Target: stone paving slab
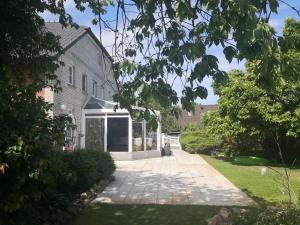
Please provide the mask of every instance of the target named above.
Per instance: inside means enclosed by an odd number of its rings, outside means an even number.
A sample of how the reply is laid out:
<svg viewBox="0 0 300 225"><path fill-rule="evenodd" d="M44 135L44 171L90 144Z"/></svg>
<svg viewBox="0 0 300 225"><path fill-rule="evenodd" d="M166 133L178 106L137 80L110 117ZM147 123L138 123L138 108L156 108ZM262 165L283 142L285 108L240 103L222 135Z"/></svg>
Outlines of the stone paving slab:
<svg viewBox="0 0 300 225"><path fill-rule="evenodd" d="M205 161L201 156L189 154L179 149L180 150L173 150L173 156L167 157L146 159L131 161L116 161L117 169L114 175L115 179L93 202L125 204L165 204L188 205L211 205L234 206L243 206L255 204L253 200L235 186L227 179Z"/></svg>

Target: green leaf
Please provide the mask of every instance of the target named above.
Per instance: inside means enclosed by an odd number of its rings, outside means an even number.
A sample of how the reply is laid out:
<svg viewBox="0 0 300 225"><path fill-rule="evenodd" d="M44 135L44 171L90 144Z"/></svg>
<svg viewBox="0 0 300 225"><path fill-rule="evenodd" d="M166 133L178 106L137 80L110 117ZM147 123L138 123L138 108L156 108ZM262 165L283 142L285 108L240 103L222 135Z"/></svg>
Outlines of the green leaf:
<svg viewBox="0 0 300 225"><path fill-rule="evenodd" d="M223 52L225 56L226 59L231 63L233 58L236 56L236 49L232 46L228 46L224 48Z"/></svg>

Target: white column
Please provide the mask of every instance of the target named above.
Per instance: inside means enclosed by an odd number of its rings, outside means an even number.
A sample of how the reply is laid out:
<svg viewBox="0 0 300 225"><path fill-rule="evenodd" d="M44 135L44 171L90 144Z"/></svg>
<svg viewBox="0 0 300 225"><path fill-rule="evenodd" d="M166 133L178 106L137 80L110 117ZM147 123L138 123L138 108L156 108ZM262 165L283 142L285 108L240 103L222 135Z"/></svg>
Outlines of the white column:
<svg viewBox="0 0 300 225"><path fill-rule="evenodd" d="M142 125L143 123L143 137L144 143L143 141L144 145L144 151L146 151L147 144L146 133L146 122L144 119Z"/></svg>
<svg viewBox="0 0 300 225"><path fill-rule="evenodd" d="M158 120L157 135L157 150L159 150L160 152L161 148L162 139L161 136L162 138L161 133L161 124L159 120ZM163 136L164 138L164 135Z"/></svg>
<svg viewBox="0 0 300 225"><path fill-rule="evenodd" d="M128 151L131 152L132 152L132 119L130 115L128 118Z"/></svg>
<svg viewBox="0 0 300 225"><path fill-rule="evenodd" d="M104 152L107 152L107 128L108 130L107 125L107 114L105 114L104 119Z"/></svg>
<svg viewBox="0 0 300 225"><path fill-rule="evenodd" d="M81 125L80 140L80 148L85 148L85 135L86 123L85 114L82 110L81 119Z"/></svg>

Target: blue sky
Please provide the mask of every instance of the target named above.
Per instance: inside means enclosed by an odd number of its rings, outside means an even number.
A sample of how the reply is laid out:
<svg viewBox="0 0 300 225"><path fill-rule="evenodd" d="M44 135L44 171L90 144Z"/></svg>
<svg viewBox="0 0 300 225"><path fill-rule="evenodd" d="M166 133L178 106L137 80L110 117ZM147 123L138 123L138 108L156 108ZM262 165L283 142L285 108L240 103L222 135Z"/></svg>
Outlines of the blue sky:
<svg viewBox="0 0 300 225"><path fill-rule="evenodd" d="M78 24L90 27L99 39L99 27L91 24L91 20L93 19L93 13L88 9L84 12L80 12L75 8L73 0L66 0L66 8L67 12L71 14L73 18ZM278 34L281 34L284 24L285 19L289 17L291 18L300 19L296 13L296 12L289 8L287 5L281 4L278 10L278 14L273 14L270 20L271 25L274 27ZM214 46L209 49L209 53L213 54L218 57L219 61L219 66L221 70L228 71L235 68L244 69L244 62L238 63L235 59L232 63L228 63L224 56L220 47ZM219 97L214 95L211 86L212 81L211 78L205 78L201 84L206 87L208 91L208 95L207 99L201 100L196 101L202 104L216 104ZM112 50L111 47L113 43L114 39L114 34L108 31L104 31L101 36L102 38L102 43L110 54ZM52 22L57 21L57 17L46 12L41 15L47 22L51 21ZM174 87L180 96L182 88L182 84L180 80L176 80ZM300 0L285 0L296 8L300 10ZM108 18L113 16L110 13L105 16Z"/></svg>

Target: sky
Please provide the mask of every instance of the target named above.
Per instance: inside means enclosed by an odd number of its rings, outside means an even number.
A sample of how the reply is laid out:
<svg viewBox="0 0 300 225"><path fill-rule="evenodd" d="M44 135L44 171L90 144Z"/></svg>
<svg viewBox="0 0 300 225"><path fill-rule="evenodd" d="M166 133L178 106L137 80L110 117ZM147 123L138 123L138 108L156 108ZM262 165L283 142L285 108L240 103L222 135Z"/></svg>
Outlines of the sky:
<svg viewBox="0 0 300 225"><path fill-rule="evenodd" d="M67 11L73 18L76 23L80 25L90 27L99 39L99 27L92 25L91 21L94 17L91 10L87 9L83 12L78 11L75 7L73 0L66 0L65 6ZM284 24L285 19L289 17L290 18L300 19L295 11L288 7L287 5L281 4L278 9L278 13L272 15L270 19L270 23L274 28L279 35L282 34L282 31ZM226 60L223 54L221 47L216 46L212 46L207 52L218 57L219 63L219 67L221 70L228 71L232 69L244 69L244 61L240 62L234 60L230 63ZM205 105L216 104L218 100L218 96L214 95L213 90L211 86L212 82L211 78L206 77L201 84L208 89L208 97L205 99L200 99L196 101L199 103ZM101 36L102 44L108 51L110 54L112 51L112 47L114 40L114 32L104 31ZM41 15L48 22L53 22L58 21L58 17L46 12ZM174 88L177 92L179 96L181 96L182 84L181 80L177 80L174 84ZM293 5L296 9L300 9L300 0L286 0L289 4ZM113 16L108 13L106 16L109 18Z"/></svg>

